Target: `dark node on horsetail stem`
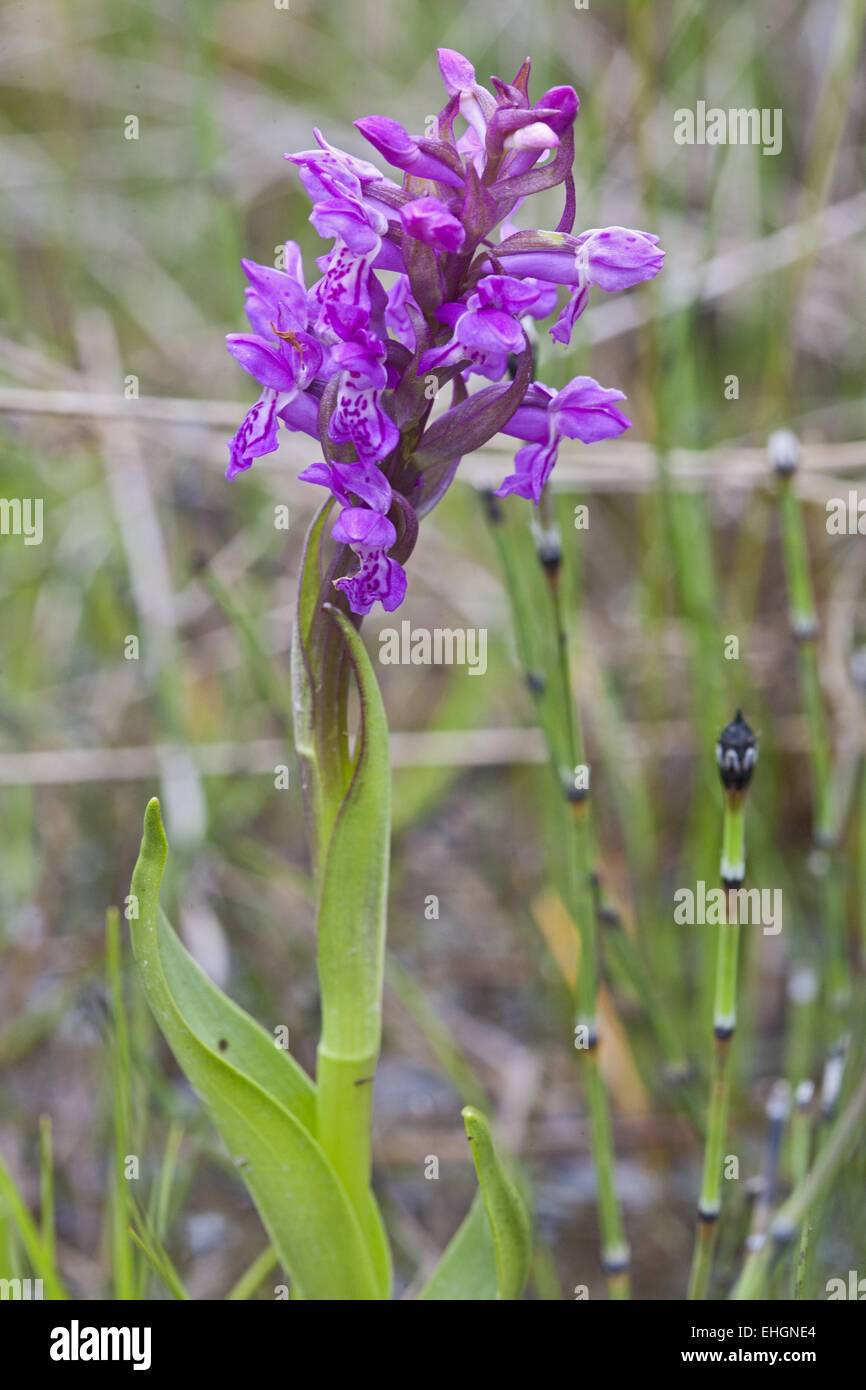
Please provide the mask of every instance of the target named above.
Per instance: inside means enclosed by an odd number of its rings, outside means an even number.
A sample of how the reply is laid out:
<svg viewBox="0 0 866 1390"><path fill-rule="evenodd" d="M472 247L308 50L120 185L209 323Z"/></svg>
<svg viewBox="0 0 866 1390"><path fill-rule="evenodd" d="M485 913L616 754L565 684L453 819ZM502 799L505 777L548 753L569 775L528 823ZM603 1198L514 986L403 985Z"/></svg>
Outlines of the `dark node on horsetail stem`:
<svg viewBox="0 0 866 1390"><path fill-rule="evenodd" d="M789 477L795 472L799 462L800 450L799 439L790 429L780 429L775 431L769 436L767 447L770 460L777 474L784 477Z"/></svg>
<svg viewBox="0 0 866 1390"><path fill-rule="evenodd" d="M817 615L811 614L809 615L801 615L792 620L791 631L795 642L801 644L813 641L817 638L820 629Z"/></svg>
<svg viewBox="0 0 866 1390"><path fill-rule="evenodd" d="M604 1273L609 1276L626 1272L630 1266L630 1256L626 1251L625 1253L603 1257L602 1262Z"/></svg>
<svg viewBox="0 0 866 1390"><path fill-rule="evenodd" d="M562 546L558 528L552 527L550 528L538 528L536 535L536 544L539 561L547 573L558 571L562 561Z"/></svg>
<svg viewBox="0 0 866 1390"><path fill-rule="evenodd" d="M795 1101L798 1112L805 1114L810 1111L814 1097L815 1091L814 1083L811 1079L807 1079L800 1082L797 1086L795 1094Z"/></svg>
<svg viewBox="0 0 866 1390"><path fill-rule="evenodd" d="M528 671L525 676L526 685L533 696L541 696L545 692L547 683L544 674L537 671Z"/></svg>
<svg viewBox="0 0 866 1390"><path fill-rule="evenodd" d="M822 1118L826 1121L832 1119L835 1113L841 1089L848 1049L848 1036L842 1038L829 1050L823 1071L820 1104Z"/></svg>
<svg viewBox="0 0 866 1390"><path fill-rule="evenodd" d="M492 489L485 488L481 490L481 497L489 521L493 524L499 524L503 521L504 513L501 502Z"/></svg>
<svg viewBox="0 0 866 1390"><path fill-rule="evenodd" d="M720 1214L718 1209L705 1208L698 1206L698 1221L701 1225L708 1226L714 1225L718 1220Z"/></svg>

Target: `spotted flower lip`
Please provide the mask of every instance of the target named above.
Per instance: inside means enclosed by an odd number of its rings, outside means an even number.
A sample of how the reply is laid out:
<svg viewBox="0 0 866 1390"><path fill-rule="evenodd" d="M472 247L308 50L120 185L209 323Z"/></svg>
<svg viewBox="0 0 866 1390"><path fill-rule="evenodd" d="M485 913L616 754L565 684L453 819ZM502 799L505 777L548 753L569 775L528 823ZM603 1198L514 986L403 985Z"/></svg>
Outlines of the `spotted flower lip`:
<svg viewBox="0 0 866 1390"><path fill-rule="evenodd" d="M354 613L366 614L377 601L390 612L406 592L405 562L415 542L418 520L444 496L462 458L501 431L518 440L514 466L497 491L539 501L564 438L588 443L617 436L631 424L620 408L624 394L583 375L557 391L532 378L534 360L526 325L555 316L549 331L554 341L566 345L595 288L609 293L636 285L658 274L665 256L655 235L623 227L594 228L574 235L574 126L580 103L571 86L553 86L531 103L529 58L509 82L494 77L482 86L468 57L445 47L437 53L446 99L438 116L417 136L388 115L364 116L354 124L384 165L335 147L316 129L314 147L287 156L311 201L310 224L331 245L317 261L319 278L307 289L297 244L288 241L276 267L245 259L247 332L229 334L226 347L261 390L230 444L229 479L277 448L281 427L316 439L320 453L300 477L327 492L338 508L331 537L356 557L357 569L335 581ZM520 230L512 219L524 213L535 192L562 188L563 212L555 229ZM433 400L445 388L451 403L431 417Z"/></svg>

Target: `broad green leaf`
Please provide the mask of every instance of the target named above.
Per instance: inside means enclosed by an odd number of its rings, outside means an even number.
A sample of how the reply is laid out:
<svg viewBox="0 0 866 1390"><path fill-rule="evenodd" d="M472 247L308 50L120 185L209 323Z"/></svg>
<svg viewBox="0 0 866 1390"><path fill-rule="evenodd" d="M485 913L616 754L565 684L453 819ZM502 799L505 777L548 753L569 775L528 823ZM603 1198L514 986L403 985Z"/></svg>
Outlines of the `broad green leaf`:
<svg viewBox="0 0 866 1390"><path fill-rule="evenodd" d="M162 970L175 1003L191 1030L213 1052L221 1051L221 1043L229 1041L226 1057L238 1071L263 1088L314 1135L315 1131L315 1089L312 1081L287 1050L276 1046L275 1039L249 1015L212 983L183 945L160 908L159 913L159 946Z"/></svg>
<svg viewBox="0 0 866 1390"><path fill-rule="evenodd" d="M437 1268L420 1295L420 1299L442 1301L516 1300L520 1297L528 1277L531 1254L530 1222L524 1202L496 1151L486 1117L472 1105L462 1111L467 1136L471 1144L480 1189L466 1218L447 1248Z"/></svg>
<svg viewBox="0 0 866 1390"><path fill-rule="evenodd" d="M332 1165L306 1125L243 1069L254 1056L256 1067L266 1059L255 1025L211 986L198 997L199 978L185 969L190 959L159 914L159 892L167 848L156 798L147 807L140 855L134 871L131 890L138 903L139 916L131 921L133 949L152 1011L181 1068L201 1098L243 1177L280 1259L301 1298L319 1300L375 1300L383 1295L358 1218ZM309 1107L289 1059L278 1051L261 1030L268 1049L268 1079L281 1066L285 1099ZM166 975L164 959L169 962L170 978Z"/></svg>

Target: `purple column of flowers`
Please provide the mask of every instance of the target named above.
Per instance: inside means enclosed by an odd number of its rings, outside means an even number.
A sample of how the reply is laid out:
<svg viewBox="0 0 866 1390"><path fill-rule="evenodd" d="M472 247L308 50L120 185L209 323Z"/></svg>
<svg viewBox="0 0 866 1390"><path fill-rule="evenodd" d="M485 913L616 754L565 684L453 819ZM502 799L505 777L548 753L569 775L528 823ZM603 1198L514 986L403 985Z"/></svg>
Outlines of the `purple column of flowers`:
<svg viewBox="0 0 866 1390"><path fill-rule="evenodd" d="M356 614L366 614L377 600L389 611L400 605L406 592L405 562L417 531L417 519L442 497L462 458L502 430L522 443L498 495L514 493L538 503L563 437L589 443L621 434L631 423L619 407L624 395L578 375L559 392L531 379L526 322L556 317L549 330L553 340L566 345L594 287L611 293L656 276L665 257L654 235L616 226L573 235L575 204L572 170L578 98L571 87L555 87L530 104L528 58L510 84L493 77L490 90L480 85L467 58L443 48L438 59L447 98L432 135L413 136L388 116L370 116L354 123L381 159L399 173L392 179L375 164L337 149L315 130L316 148L289 155L314 206L309 221L332 248L317 261L320 278L307 290L298 246L287 242L284 270L243 262L250 333L229 335L228 350L263 389L230 444L229 479L278 447L279 426L310 435L323 453L300 477L329 491L340 508L330 534L357 557L358 568L334 581ZM564 211L556 229L519 230L512 220L532 195L561 185ZM451 384L451 405L431 419L437 389ZM509 379L509 363L518 362L515 381Z"/></svg>

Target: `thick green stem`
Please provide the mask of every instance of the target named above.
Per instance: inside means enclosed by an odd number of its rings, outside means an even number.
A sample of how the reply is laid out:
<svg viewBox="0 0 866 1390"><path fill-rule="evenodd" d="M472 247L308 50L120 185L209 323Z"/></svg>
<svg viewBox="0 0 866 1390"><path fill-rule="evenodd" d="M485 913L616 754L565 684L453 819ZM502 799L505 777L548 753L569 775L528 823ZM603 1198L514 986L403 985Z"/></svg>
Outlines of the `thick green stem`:
<svg viewBox="0 0 866 1390"><path fill-rule="evenodd" d="M378 1052L363 1058L331 1056L321 1044L317 1053L317 1125L319 1142L328 1154L350 1197L357 1209L362 1210L369 1189L371 1174L371 1132L373 1085Z"/></svg>
<svg viewBox="0 0 866 1390"><path fill-rule="evenodd" d="M725 803L722 842L721 877L726 890L726 920L717 926L714 1002L714 1052L706 1137L694 1252L688 1294L690 1300L704 1300L709 1284L722 1201L722 1187L730 1085L730 1054L737 1021L737 982L739 951L739 929L736 893L745 875L744 803L741 792L728 792Z"/></svg>

